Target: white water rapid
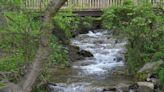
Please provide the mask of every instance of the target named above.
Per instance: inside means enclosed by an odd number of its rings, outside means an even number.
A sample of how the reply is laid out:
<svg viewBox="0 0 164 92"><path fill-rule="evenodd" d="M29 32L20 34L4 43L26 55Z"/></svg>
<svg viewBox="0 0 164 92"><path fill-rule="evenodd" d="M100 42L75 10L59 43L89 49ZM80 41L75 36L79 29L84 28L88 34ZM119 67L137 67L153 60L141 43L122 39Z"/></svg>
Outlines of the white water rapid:
<svg viewBox="0 0 164 92"><path fill-rule="evenodd" d="M114 77L111 77L110 74L112 71L114 69L118 67L123 67L124 65L124 55L126 51L125 47L126 43L126 40L119 40L114 38L112 34L107 31L93 31L95 32L89 31L89 33L85 34L81 34L72 40L72 44L80 47L81 50L86 50L90 52L94 55L94 57L86 58L84 59L86 60L81 60L74 63L72 67L72 70L76 70L76 74L69 74L69 73L62 76L64 78L62 79L59 78L58 80L66 80L63 82L56 83L56 86L50 85L50 88L53 90L50 92L102 92L101 85L101 87L96 86L101 84L106 85L108 85L108 83L119 80L122 80Z"/></svg>

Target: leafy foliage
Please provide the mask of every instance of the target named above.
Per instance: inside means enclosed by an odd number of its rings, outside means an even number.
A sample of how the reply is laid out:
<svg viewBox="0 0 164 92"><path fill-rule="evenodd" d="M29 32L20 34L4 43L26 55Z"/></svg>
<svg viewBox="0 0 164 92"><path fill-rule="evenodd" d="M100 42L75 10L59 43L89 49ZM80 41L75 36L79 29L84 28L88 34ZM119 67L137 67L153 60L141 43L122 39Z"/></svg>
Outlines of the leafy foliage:
<svg viewBox="0 0 164 92"><path fill-rule="evenodd" d="M71 36L70 30L74 30L75 26L73 28L71 24L75 19L75 18L71 16L74 16L71 10L72 9L69 9L63 12L59 12L55 17L54 15L53 20L55 27L58 27L58 29L62 30L60 31L64 31L64 32L68 37Z"/></svg>
<svg viewBox="0 0 164 92"><path fill-rule="evenodd" d="M0 49L4 51L4 52L8 55L3 58L0 59L0 71L15 71L19 70L19 69L25 62L26 61L31 61L35 54L36 50L38 46L38 38L40 25L39 21L33 21L32 19L34 16L26 14L22 12L5 12L4 15L6 19L7 23L7 27L4 28L0 30ZM33 15L35 15L34 13Z"/></svg>
<svg viewBox="0 0 164 92"><path fill-rule="evenodd" d="M92 27L94 18L90 17L82 17L76 16L74 13L73 15L72 8L69 8L61 12L57 12L59 13L53 17L53 21L55 28L59 29L59 30L64 32L65 33L67 37L71 37L72 35L71 33L75 31L80 30L83 28L88 28L88 29Z"/></svg>
<svg viewBox="0 0 164 92"><path fill-rule="evenodd" d="M161 84L164 85L164 68L163 68L159 71L159 75L158 75L160 79Z"/></svg>
<svg viewBox="0 0 164 92"><path fill-rule="evenodd" d="M1 0L0 3L3 4L10 4L8 3L15 4L19 4L24 0L15 0L13 1L9 0Z"/></svg>
<svg viewBox="0 0 164 92"><path fill-rule="evenodd" d="M52 34L51 41L51 54L50 59L51 63L50 61L50 66L53 66L55 64L62 64L67 65L68 63L68 54L66 53L68 53L66 49L67 48L65 48L61 45L58 43L57 38L53 35Z"/></svg>
<svg viewBox="0 0 164 92"><path fill-rule="evenodd" d="M109 29L113 29L113 31L118 31L126 33L127 36L128 34L128 38L129 44L127 45L128 51L126 55L127 62L129 73L135 74L138 69L143 66L146 62L150 62L150 61L154 62L160 59L164 59L164 47L163 49L164 43L164 28L163 24L164 18L161 14L158 14L154 12L153 8L150 3L146 2L140 3L140 5L134 5L131 0L128 0L124 2L123 6L113 7L109 9L105 10L103 17L103 23L104 27Z"/></svg>
<svg viewBox="0 0 164 92"><path fill-rule="evenodd" d="M16 54L11 56L0 59L0 71L9 71L7 72L14 71L18 71L21 67L24 62L24 57L20 51L19 50Z"/></svg>

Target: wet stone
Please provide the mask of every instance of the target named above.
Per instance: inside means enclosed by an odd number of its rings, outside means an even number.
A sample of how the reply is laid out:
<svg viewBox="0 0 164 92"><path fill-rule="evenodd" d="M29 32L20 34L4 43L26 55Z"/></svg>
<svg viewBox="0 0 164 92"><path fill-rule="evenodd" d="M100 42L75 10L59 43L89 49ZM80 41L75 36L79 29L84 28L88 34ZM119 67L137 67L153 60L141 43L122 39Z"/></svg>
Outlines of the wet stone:
<svg viewBox="0 0 164 92"><path fill-rule="evenodd" d="M93 57L93 54L91 52L84 50L82 50L78 52L78 54L84 57Z"/></svg>
<svg viewBox="0 0 164 92"><path fill-rule="evenodd" d="M103 92L116 92L118 90L115 88L105 88L104 87Z"/></svg>

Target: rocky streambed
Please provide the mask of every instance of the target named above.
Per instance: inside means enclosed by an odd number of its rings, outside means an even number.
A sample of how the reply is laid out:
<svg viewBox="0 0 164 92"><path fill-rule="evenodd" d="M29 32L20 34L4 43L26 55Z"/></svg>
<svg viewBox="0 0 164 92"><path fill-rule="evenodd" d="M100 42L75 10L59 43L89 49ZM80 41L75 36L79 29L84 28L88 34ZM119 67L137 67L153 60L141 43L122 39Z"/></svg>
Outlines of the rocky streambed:
<svg viewBox="0 0 164 92"><path fill-rule="evenodd" d="M125 76L124 73L125 72L124 67L125 69L124 60L124 54L126 53L126 49L125 46L127 43L126 39L117 39L113 36L111 31L103 30L96 30L92 31L88 31L90 32L86 34L81 34L76 37L72 40L72 45L77 46L79 46L79 49L83 57L84 56L86 57L82 59L79 59L75 62L72 63L72 67L71 68L57 69L54 73L53 71L54 78L53 83L49 84L49 92L137 92L139 91L134 91L139 86L133 82L136 81L131 77ZM151 92L151 88L149 91L140 91L143 92ZM144 90L144 87L140 89ZM135 89L132 91L131 90L131 89ZM148 88L145 89L148 90Z"/></svg>

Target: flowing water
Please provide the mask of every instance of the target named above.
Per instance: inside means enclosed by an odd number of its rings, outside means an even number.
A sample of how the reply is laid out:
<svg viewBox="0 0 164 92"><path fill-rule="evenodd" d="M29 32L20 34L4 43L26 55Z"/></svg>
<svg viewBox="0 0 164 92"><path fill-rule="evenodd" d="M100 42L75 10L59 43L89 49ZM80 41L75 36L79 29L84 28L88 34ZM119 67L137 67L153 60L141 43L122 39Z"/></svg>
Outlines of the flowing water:
<svg viewBox="0 0 164 92"><path fill-rule="evenodd" d="M60 69L55 72L54 75L55 76L54 81L56 83L55 87L54 85L50 85L51 92L102 92L103 88L113 86L119 83L130 83L131 81L128 77L119 75L114 75L112 70L116 70L123 71L124 67L124 55L126 51L125 47L126 43L126 39L119 40L114 38L110 31L95 30L94 32L90 31L86 34L81 34L72 40L72 44L80 47L81 50L86 50L90 52L95 56L93 57L83 59L85 60L80 60L76 62L74 62L71 68L64 69Z"/></svg>

